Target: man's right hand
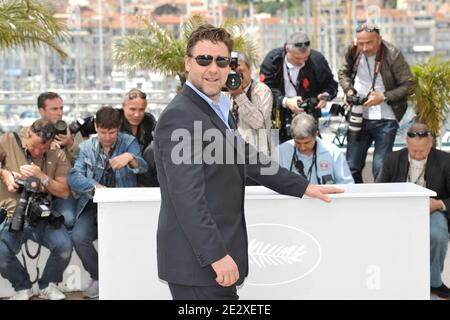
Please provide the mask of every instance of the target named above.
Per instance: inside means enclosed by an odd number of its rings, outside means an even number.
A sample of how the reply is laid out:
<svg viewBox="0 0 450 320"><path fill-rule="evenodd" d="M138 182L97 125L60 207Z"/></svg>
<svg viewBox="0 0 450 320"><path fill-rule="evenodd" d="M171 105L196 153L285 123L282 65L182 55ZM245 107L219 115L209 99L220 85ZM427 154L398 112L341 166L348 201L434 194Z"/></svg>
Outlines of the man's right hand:
<svg viewBox="0 0 450 320"><path fill-rule="evenodd" d="M328 203L330 203L331 199L327 194L343 193L345 191L341 188L339 188L335 186L323 185L315 185L310 183L307 188L305 192L306 195L312 198L316 198Z"/></svg>
<svg viewBox="0 0 450 320"><path fill-rule="evenodd" d="M295 97L287 98L286 101L286 107L289 109L294 113L299 113L304 112L304 109L298 107L298 101L303 101L302 98L303 97L297 96Z"/></svg>
<svg viewBox="0 0 450 320"><path fill-rule="evenodd" d="M19 187L15 182L15 178L13 177L21 178L21 176L19 173L15 172L11 173L10 171L2 169L2 176L3 182L7 188L8 191L11 192L17 192L17 191Z"/></svg>
<svg viewBox="0 0 450 320"><path fill-rule="evenodd" d="M227 287L231 286L237 282L239 278L239 271L237 266L235 262L231 256L227 255L225 257L211 264L211 265L217 276L216 279L217 282L220 286Z"/></svg>

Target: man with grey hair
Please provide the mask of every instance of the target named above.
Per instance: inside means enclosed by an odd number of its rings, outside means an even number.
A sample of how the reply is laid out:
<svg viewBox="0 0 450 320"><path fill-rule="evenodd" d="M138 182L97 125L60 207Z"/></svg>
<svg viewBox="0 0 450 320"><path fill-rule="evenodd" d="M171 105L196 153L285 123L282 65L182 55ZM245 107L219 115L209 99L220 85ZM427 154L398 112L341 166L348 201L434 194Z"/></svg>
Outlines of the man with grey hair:
<svg viewBox="0 0 450 320"><path fill-rule="evenodd" d="M448 246L449 237L448 230L448 208L450 208L450 155L446 152L437 149L433 147L433 137L429 128L424 124L416 124L407 130L407 147L401 150L390 153L385 160L381 172L376 181L379 182L411 182L437 192L437 197L430 198L430 252L431 292L441 297L450 299L450 290L442 281L441 273L442 273Z"/></svg>
<svg viewBox="0 0 450 320"><path fill-rule="evenodd" d="M259 151L270 155L270 132L271 126L272 96L270 88L265 84L261 82L253 81L251 74L251 64L247 56L243 53L239 53L238 58L238 65L236 72L241 76L241 86L234 90L229 90L232 100L232 114L236 120L239 132L245 141L253 145Z"/></svg>
<svg viewBox="0 0 450 320"><path fill-rule="evenodd" d="M341 184L354 183L350 170L343 154L339 148L335 145L321 140L318 136L318 125L316 119L309 114L301 113L294 117L291 126L291 135L293 139L283 143L279 147L279 160L281 166L303 176L312 183L323 184Z"/></svg>
<svg viewBox="0 0 450 320"><path fill-rule="evenodd" d="M260 81L265 83L271 88L275 104L274 111L271 115L275 121L275 127L280 130L280 141L283 142L290 139L289 128L294 115L303 112L313 114L316 119L320 117L322 108L326 106L326 102L332 99L336 96L338 87L328 63L323 55L310 47L310 41L307 35L302 32L295 32L289 38L284 47L274 49L267 54L261 66L260 77ZM309 102L306 106L300 107L301 102ZM315 101L307 98L317 99Z"/></svg>

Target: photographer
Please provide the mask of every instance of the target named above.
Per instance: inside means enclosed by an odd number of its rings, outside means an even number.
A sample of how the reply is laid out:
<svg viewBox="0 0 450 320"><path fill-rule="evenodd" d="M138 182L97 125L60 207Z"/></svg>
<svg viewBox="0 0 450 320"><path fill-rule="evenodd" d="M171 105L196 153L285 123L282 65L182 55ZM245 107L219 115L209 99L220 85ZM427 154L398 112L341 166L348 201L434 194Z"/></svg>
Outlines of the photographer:
<svg viewBox="0 0 450 320"><path fill-rule="evenodd" d="M357 35L357 43L349 48L345 56L345 61L339 72L339 81L345 93L344 101L347 105L352 105L346 156L351 171L356 183L362 183L362 173L365 163L368 149L375 141L375 147L373 159L373 173L375 180L382 167L385 156L392 150L399 123L407 108L407 98L410 86L411 73L408 65L399 49L381 38L379 29L376 25L362 24L356 29Z"/></svg>
<svg viewBox="0 0 450 320"><path fill-rule="evenodd" d="M40 94L37 100L37 104L41 119L49 122L54 125L59 126L66 122L62 121L64 107L62 98L56 92L45 92ZM51 149L55 150L59 149L63 150L71 165L73 166L78 146L83 140L83 138L80 132L73 134L66 124L64 132L57 132L55 137L51 144ZM54 204L55 209L63 215L66 228L70 231L73 227L75 223L75 213L76 201L71 194L67 199L55 199ZM23 128L21 132L24 135L29 128Z"/></svg>
<svg viewBox="0 0 450 320"><path fill-rule="evenodd" d="M317 121L313 116L303 113L295 116L292 122L291 129L292 140L287 141L279 146L279 160L280 166L301 175L312 183L317 184L346 184L354 182L347 163L343 154L339 148L335 145L321 140L318 136L318 126Z"/></svg>
<svg viewBox="0 0 450 320"><path fill-rule="evenodd" d="M75 164L68 177L69 184L73 190L81 195L77 205L77 221L74 227L72 235L75 249L85 268L89 273L92 279L91 283L83 295L90 298L98 298L98 254L93 244L97 237L97 206L92 199L96 188L109 187L137 187L137 174L145 172L147 168L147 164L141 154L139 144L133 136L119 132L120 120L119 111L111 107L103 107L96 112L95 127L98 135L80 144L79 151Z"/></svg>
<svg viewBox="0 0 450 320"><path fill-rule="evenodd" d="M55 127L46 120L36 120L23 136L13 133L6 133L0 137L0 160L2 167L0 174L3 182L0 192L1 206L7 208L8 214L6 225L0 236L0 274L10 281L16 292L12 299L27 300L32 297L32 284L26 269L19 261L16 256L25 240L30 239L44 246L50 250L50 255L43 273L38 282L41 297L46 299L57 300L66 298L54 284L62 281L63 272L69 263L72 252L72 245L69 234L64 226L51 223L51 218L58 214L52 210L50 217L43 217L34 222L30 218L32 214L36 214L35 210L27 210L29 205L36 209L38 203L30 202L24 208L25 196L32 197L25 192L20 192L18 178L27 181L35 179L34 185L39 187L39 191L52 196L65 199L69 196L70 190L66 178L70 169L70 165L64 153L60 150L50 150L50 146L55 136ZM17 220L23 223L16 225ZM29 216L24 216L26 211Z"/></svg>
<svg viewBox="0 0 450 320"><path fill-rule="evenodd" d="M327 61L321 53L315 50L310 48L310 41L307 35L301 32L296 32L291 35L283 48L274 49L267 54L260 68L260 80L270 87L273 93L274 105L272 115L275 122L275 128L280 129L280 143L290 139L289 127L294 115L305 111L314 115L317 120L321 115L321 108L325 107L327 102L335 97L337 93L337 85ZM309 99L307 104L302 107L300 105L309 98L317 99L311 104ZM309 107L306 111L303 107Z"/></svg>
<svg viewBox="0 0 450 320"><path fill-rule="evenodd" d="M255 146L258 151L263 152L270 155L270 139L272 100L272 94L270 88L263 83L253 81L251 77L251 69L248 57L242 53L238 53L238 65L236 69L241 78L241 86L234 90L229 90L232 100L232 113L236 121L241 136L249 143Z"/></svg>
<svg viewBox="0 0 450 320"><path fill-rule="evenodd" d="M156 119L151 113L146 112L147 104L147 95L139 89L134 88L127 92L124 96L122 105L122 109L118 109L120 116L120 125L119 132L130 134L136 138L139 144L141 152L148 163L148 171L138 175L138 185L148 187L159 187L158 181L156 175L156 167L153 158L153 147L151 144L153 140L153 131L156 125ZM91 131L87 132L94 135L95 131L91 125L90 126ZM93 122L93 117L90 117L84 120L89 122Z"/></svg>

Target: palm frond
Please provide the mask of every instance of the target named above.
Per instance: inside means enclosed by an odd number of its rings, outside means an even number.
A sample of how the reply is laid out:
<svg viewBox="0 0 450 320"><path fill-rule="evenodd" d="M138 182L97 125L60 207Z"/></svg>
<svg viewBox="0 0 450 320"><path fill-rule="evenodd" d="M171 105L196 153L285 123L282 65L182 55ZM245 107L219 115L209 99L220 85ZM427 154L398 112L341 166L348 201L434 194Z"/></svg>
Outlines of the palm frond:
<svg viewBox="0 0 450 320"><path fill-rule="evenodd" d="M181 39L176 39L168 32L156 24L142 20L143 24L143 30L137 35L128 36L120 42L116 42L113 48L113 55L114 59L118 65L126 66L132 70L139 69L159 72L168 76L172 76L177 75L183 84L185 80L184 59L188 39L194 30L208 21L202 16L198 15L194 15L185 22L182 26L182 34ZM258 60L257 54L258 50L256 43L245 34L245 28L240 20L229 18L222 25L232 36L235 43L234 50L244 52L249 58L254 66Z"/></svg>
<svg viewBox="0 0 450 320"><path fill-rule="evenodd" d="M41 45L45 45L53 49L64 59L67 55L63 49L58 45L57 40L66 40L68 35L65 27L62 23L52 16L50 8L41 4L35 0L2 0L0 3L0 51L4 52L9 49L14 47L35 48Z"/></svg>
<svg viewBox="0 0 450 320"><path fill-rule="evenodd" d="M439 135L442 124L446 121L450 107L450 61L445 61L439 57L434 57L422 64L412 65L411 70L413 75L410 100L415 103L417 117L417 121L427 124L435 135Z"/></svg>

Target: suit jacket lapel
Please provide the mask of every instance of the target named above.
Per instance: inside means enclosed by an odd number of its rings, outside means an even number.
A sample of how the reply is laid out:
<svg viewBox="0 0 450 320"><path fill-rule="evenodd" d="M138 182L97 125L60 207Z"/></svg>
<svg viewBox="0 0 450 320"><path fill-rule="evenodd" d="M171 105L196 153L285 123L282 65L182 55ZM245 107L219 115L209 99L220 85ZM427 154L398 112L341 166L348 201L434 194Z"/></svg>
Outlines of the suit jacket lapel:
<svg viewBox="0 0 450 320"><path fill-rule="evenodd" d="M407 182L408 176L409 166L408 151L409 150L405 149L401 152L398 163L400 167L399 168L399 174L400 180L398 181Z"/></svg>
<svg viewBox="0 0 450 320"><path fill-rule="evenodd" d="M431 183L434 181L433 176L434 173L438 167L437 159L436 156L437 156L434 148L432 148L428 157L425 170L425 179L427 188L431 188Z"/></svg>

